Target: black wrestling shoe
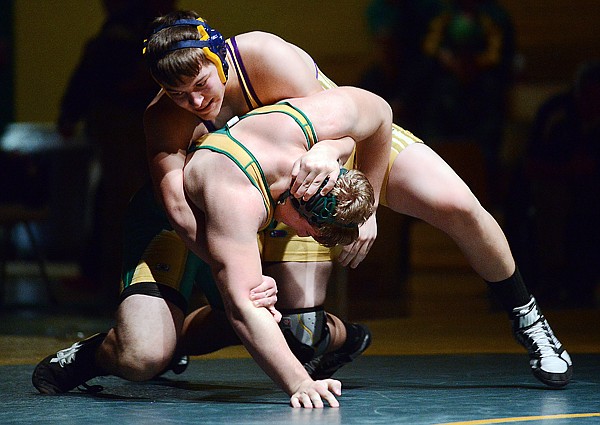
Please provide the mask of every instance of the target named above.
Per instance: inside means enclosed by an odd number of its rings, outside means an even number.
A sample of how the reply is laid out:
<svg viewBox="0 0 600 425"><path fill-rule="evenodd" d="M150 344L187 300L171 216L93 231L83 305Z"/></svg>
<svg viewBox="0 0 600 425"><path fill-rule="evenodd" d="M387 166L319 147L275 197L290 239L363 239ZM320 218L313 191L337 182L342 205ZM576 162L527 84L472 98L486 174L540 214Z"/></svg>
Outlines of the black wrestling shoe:
<svg viewBox="0 0 600 425"><path fill-rule="evenodd" d="M187 368L189 364L189 356L185 355L175 355L172 359L170 364L165 372L170 371L177 375L182 374Z"/></svg>
<svg viewBox="0 0 600 425"><path fill-rule="evenodd" d="M562 387L568 384L573 374L573 368L570 356L555 336L547 321L540 311L533 296L529 303L521 307L515 308L512 313L511 318L513 325L513 333L517 341L527 349L530 359L530 365L533 375L539 380L550 387Z"/></svg>
<svg viewBox="0 0 600 425"><path fill-rule="evenodd" d="M189 364L189 356L183 355L175 354L172 358L168 366L161 372L154 377L154 379L158 379L168 372L172 372L177 375L182 374L187 368Z"/></svg>
<svg viewBox="0 0 600 425"><path fill-rule="evenodd" d="M87 392L96 392L102 389L100 386L88 386L84 383L95 377L104 375L94 363L96 351L107 335L106 333L100 333L75 343L71 347L61 350L54 354L47 357L36 366L32 375L32 382L35 388L42 394L58 394L67 392L79 386L85 387Z"/></svg>
<svg viewBox="0 0 600 425"><path fill-rule="evenodd" d="M328 379L343 366L351 362L359 356L370 346L372 338L370 330L366 326L359 324L346 324L354 329L352 341L347 341L342 348L319 356L304 364L305 369L314 380Z"/></svg>

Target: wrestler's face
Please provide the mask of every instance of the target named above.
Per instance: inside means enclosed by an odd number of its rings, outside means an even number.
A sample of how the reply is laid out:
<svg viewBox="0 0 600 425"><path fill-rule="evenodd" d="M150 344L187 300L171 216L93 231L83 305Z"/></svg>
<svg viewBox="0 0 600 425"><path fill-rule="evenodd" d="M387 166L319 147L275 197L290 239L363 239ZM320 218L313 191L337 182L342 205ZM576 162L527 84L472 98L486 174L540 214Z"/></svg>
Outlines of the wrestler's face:
<svg viewBox="0 0 600 425"><path fill-rule="evenodd" d="M302 237L306 237L310 236L318 240L319 234L318 228L309 223L307 219L302 216L293 206L289 200L277 206L275 212L275 218L276 220L284 223L296 231L297 235Z"/></svg>
<svg viewBox="0 0 600 425"><path fill-rule="evenodd" d="M168 96L180 107L191 112L197 116L204 120L213 120L217 117L222 105L225 89L225 85L221 82L216 67L212 62L203 63L198 74L194 77L185 77L182 84L173 87L165 85L163 87Z"/></svg>

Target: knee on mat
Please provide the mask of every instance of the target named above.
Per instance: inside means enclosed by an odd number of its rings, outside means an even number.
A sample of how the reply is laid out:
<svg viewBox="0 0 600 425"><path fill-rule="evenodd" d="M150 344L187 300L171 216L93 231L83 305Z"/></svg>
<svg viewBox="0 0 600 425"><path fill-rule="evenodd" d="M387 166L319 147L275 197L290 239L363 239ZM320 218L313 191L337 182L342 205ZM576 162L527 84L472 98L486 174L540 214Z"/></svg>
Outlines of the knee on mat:
<svg viewBox="0 0 600 425"><path fill-rule="evenodd" d="M172 353L167 353L162 350L148 347L141 349L133 349L129 348L121 351L118 358L119 365L119 369L123 378L133 381L142 381L152 379L163 371L169 365Z"/></svg>

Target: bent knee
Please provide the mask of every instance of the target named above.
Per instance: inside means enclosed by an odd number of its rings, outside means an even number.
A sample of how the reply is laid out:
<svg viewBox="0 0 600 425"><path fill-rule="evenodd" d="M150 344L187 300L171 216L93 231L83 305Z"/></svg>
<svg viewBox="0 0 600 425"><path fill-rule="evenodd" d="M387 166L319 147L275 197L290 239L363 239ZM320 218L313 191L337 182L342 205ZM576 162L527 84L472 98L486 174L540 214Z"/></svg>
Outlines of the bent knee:
<svg viewBox="0 0 600 425"><path fill-rule="evenodd" d="M151 379L164 371L169 364L174 350L164 348L161 344L153 344L129 342L131 343L119 347L117 359L120 375L125 379L132 381L142 381Z"/></svg>
<svg viewBox="0 0 600 425"><path fill-rule="evenodd" d="M436 226L448 230L455 229L459 230L467 226L473 226L477 224L485 212L479 201L466 186L464 189L454 190L446 192L443 196L436 200L435 215L437 223L431 223Z"/></svg>

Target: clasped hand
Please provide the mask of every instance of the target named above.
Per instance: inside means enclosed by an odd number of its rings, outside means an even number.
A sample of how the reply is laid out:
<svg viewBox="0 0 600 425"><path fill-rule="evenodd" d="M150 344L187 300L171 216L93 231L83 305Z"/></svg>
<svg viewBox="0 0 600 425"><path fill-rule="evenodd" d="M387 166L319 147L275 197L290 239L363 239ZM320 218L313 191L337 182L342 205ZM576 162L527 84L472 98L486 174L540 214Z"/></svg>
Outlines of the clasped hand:
<svg viewBox="0 0 600 425"><path fill-rule="evenodd" d="M257 308L266 308L273 316L277 323L279 323L282 317L281 313L274 307L277 301L277 294L278 290L275 281L272 277L263 275L263 279L260 285L254 288L250 292L250 299Z"/></svg>
<svg viewBox="0 0 600 425"><path fill-rule="evenodd" d="M333 188L338 177L340 168L338 151L324 142L320 142L295 161L292 170L292 185L290 191L293 196L299 199L308 200L316 193L327 178L329 179L325 186L321 190L321 194L325 195Z"/></svg>

